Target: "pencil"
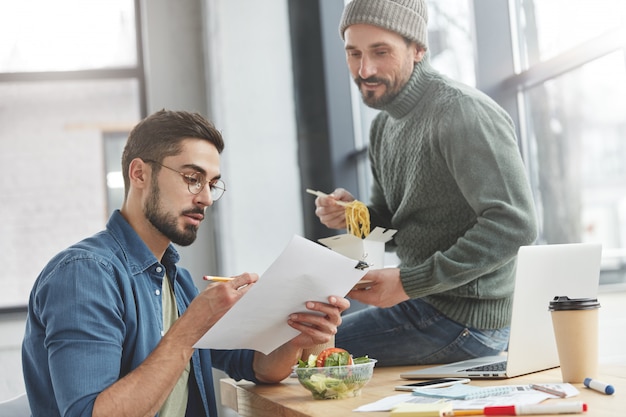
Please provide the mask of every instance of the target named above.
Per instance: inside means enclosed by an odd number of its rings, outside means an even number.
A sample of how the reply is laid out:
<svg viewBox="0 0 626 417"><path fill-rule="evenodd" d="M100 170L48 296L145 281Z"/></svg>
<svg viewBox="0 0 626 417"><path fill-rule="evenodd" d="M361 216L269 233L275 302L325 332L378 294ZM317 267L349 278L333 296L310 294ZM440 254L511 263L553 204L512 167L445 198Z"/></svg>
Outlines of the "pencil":
<svg viewBox="0 0 626 417"><path fill-rule="evenodd" d="M530 387L535 390L541 391L561 398L565 398L567 395L566 393L561 391L550 388L540 385L535 384L531 384Z"/></svg>
<svg viewBox="0 0 626 417"><path fill-rule="evenodd" d="M235 278L231 277L227 277L211 276L204 276L203 279L207 281L222 282L226 282L231 281Z"/></svg>
<svg viewBox="0 0 626 417"><path fill-rule="evenodd" d="M468 410L470 409L466 410L454 410L452 416L456 417L459 416L472 416L483 415L484 413L483 409L474 409Z"/></svg>

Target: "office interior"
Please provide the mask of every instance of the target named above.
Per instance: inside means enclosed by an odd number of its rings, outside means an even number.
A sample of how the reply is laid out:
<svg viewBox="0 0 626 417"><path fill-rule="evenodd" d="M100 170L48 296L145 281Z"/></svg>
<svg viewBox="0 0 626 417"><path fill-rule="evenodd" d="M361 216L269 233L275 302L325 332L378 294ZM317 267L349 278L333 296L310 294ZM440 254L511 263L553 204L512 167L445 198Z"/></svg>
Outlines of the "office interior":
<svg viewBox="0 0 626 417"><path fill-rule="evenodd" d="M364 202L368 199L367 137L369 124L377 112L362 105L347 71L342 43L337 30L344 0L202 0L14 1L4 0L0 17L0 175L2 232L0 236L0 254L3 271L0 277L0 401L22 392L20 348L29 290L41 268L54 253L103 228L111 211L122 203L120 153L130 128L144 116L162 108L204 113L223 133L227 147L222 155L222 174L228 191L210 210L195 244L181 249L182 263L195 275L236 275L245 271L263 272L296 234L314 240L334 234L319 223L314 214L314 197L305 192L306 187L330 193L336 186L348 189ZM617 348L605 354L626 363L618 338L626 325L626 165L626 9L623 0L429 0L430 60L440 72L483 90L505 108L514 120L540 218L539 244L598 241L604 244L600 293L612 318L604 340Z"/></svg>

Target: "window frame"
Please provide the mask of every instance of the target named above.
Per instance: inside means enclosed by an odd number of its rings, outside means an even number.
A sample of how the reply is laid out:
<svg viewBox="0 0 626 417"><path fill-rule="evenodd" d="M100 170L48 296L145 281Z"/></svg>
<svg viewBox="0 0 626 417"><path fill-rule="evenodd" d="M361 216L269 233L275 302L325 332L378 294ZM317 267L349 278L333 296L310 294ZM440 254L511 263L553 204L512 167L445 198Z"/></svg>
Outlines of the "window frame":
<svg viewBox="0 0 626 417"><path fill-rule="evenodd" d="M139 113L142 119L147 115L147 101L145 67L144 60L141 13L141 0L133 0L135 12L134 19L135 26L136 58L136 65L122 68L91 69L71 71L38 71L16 72L0 72L0 83L34 83L56 81L69 81L92 80L96 81L119 80L126 80L131 79L137 81L138 91L138 95ZM27 305L0 305L0 314L9 313L15 313L27 311Z"/></svg>

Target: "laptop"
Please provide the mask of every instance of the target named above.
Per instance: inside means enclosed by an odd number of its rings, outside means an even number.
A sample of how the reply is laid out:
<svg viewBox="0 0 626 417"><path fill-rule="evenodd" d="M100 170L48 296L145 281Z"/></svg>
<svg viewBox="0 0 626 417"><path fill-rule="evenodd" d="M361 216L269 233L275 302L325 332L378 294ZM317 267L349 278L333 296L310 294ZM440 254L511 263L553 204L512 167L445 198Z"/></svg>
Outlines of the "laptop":
<svg viewBox="0 0 626 417"><path fill-rule="evenodd" d="M506 355L484 357L414 370L403 373L399 376L406 379L425 379L449 377L461 377L483 379L491 378L496 379L508 378L558 367L559 362L549 309L549 302L556 296L567 296L571 298L597 298L600 271L601 253L601 243L575 243L573 244L560 244L525 246L520 247L517 258L516 273L508 351Z"/></svg>

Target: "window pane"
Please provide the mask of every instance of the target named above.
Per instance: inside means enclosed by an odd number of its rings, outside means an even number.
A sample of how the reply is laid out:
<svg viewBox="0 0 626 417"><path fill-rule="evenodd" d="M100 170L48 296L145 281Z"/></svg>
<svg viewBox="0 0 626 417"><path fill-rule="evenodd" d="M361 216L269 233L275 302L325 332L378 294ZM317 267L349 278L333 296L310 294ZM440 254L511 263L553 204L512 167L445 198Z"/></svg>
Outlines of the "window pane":
<svg viewBox="0 0 626 417"><path fill-rule="evenodd" d="M542 222L541 240L548 243L565 243L585 241L602 242L605 258L620 257L620 253L626 245L626 148L626 72L623 53L620 51L587 64L574 71L527 91L526 96L532 158L529 163Z"/></svg>
<svg viewBox="0 0 626 417"><path fill-rule="evenodd" d="M133 0L18 0L0 0L0 72L25 72L78 70L129 67L136 66L136 46L134 4Z"/></svg>
<svg viewBox="0 0 626 417"><path fill-rule="evenodd" d="M522 54L525 58L525 62L531 64L549 59L584 42L614 30L626 28L626 1L620 0L518 0L520 13L519 19ZM527 68L527 64L522 67Z"/></svg>
<svg viewBox="0 0 626 417"><path fill-rule="evenodd" d="M470 18L470 2L455 0L427 0L428 6L429 20L428 24L429 32L429 43L432 63L435 68L450 77L471 86L475 86L474 56L473 37Z"/></svg>
<svg viewBox="0 0 626 417"><path fill-rule="evenodd" d="M3 202L0 206L0 218L4 222L0 239L0 263L3 268L0 277L0 307L26 305L28 294L35 279L47 261L57 252L83 238L102 229L108 216L103 136L106 132L127 130L139 120L139 89L137 80L110 80L101 81L0 83L0 140L4 147L0 155L0 192Z"/></svg>
<svg viewBox="0 0 626 417"><path fill-rule="evenodd" d="M106 180L107 198L107 215L111 215L114 210L121 208L124 197L124 183L121 163L121 156L130 132L130 128L121 131L115 130L108 132L104 132L103 136L104 152L104 160Z"/></svg>

